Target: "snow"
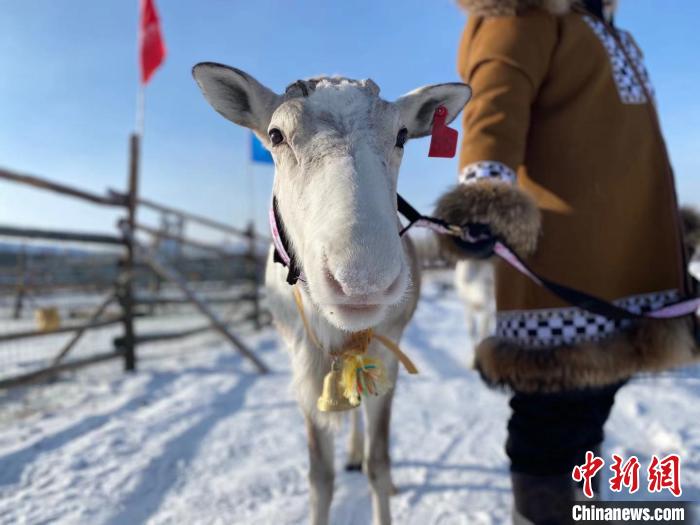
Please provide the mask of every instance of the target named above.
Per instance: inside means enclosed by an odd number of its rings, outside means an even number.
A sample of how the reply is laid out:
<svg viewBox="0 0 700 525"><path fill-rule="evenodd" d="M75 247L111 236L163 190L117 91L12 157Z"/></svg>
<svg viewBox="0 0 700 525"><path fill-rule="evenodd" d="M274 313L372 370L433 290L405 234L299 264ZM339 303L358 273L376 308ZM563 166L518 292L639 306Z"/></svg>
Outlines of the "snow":
<svg viewBox="0 0 700 525"><path fill-rule="evenodd" d="M274 370L271 375L259 376L215 334L144 347L138 373L125 375L117 362L82 370L50 384L0 394L0 524L64 523L69 524L291 524L308 522L306 441L303 420L291 395L289 363L272 330L256 333L247 331L241 335ZM469 366L471 355L462 305L449 285L450 274L438 274L427 281L418 311L401 345L417 364L421 375L399 378L392 420L393 477L401 492L392 498L392 512L396 524L509 524L511 503L507 465L503 447L508 410L506 394L487 389ZM610 420L604 458L614 451L628 457L635 453L645 466L652 454L680 453L683 461L683 500L700 500L700 434L698 400L700 393L700 373L697 368L656 377L637 379L621 391ZM344 433L336 441L336 491L331 512L334 525L370 523L369 486L362 474L342 470L347 445Z"/></svg>

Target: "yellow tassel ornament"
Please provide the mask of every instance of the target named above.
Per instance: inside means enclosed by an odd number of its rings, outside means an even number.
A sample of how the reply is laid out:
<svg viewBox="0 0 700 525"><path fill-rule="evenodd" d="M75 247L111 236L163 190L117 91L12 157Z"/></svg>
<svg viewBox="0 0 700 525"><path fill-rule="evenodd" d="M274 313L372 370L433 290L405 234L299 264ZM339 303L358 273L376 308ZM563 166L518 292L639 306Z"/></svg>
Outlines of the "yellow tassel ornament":
<svg viewBox="0 0 700 525"><path fill-rule="evenodd" d="M385 366L380 358L365 356L372 339L376 339L394 354L411 375L418 372L415 366L393 341L369 329L364 331L350 334L341 351L330 353L333 359L331 370L324 379L323 391L317 402L318 409L323 412L348 410L359 406L362 398L371 395L379 396L385 394L392 386L387 377ZM309 324L304 311L300 292L295 285L293 290L295 302L308 337L319 350L325 352Z"/></svg>
<svg viewBox="0 0 700 525"><path fill-rule="evenodd" d="M367 357L363 355L350 355L344 359L341 382L343 389L343 394L351 403L356 405L360 403L361 399L369 395L379 396L385 394L392 386L388 380L383 362L379 358Z"/></svg>

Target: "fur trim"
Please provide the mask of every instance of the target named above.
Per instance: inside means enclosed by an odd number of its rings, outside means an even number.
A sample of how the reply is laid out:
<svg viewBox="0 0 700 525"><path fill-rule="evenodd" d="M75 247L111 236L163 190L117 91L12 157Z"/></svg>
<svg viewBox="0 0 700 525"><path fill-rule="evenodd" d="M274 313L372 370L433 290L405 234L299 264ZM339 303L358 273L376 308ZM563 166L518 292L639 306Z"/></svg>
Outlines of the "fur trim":
<svg viewBox="0 0 700 525"><path fill-rule="evenodd" d="M511 16L519 14L529 8L538 7L542 8L555 15L562 15L567 13L578 0L458 0L459 5L468 11L470 15L482 17L505 16Z"/></svg>
<svg viewBox="0 0 700 525"><path fill-rule="evenodd" d="M693 256L697 250L700 250L700 213L697 209L687 206L681 208L680 213L683 226L684 236L685 243L688 251L689 257Z"/></svg>
<svg viewBox="0 0 700 525"><path fill-rule="evenodd" d="M512 342L493 337L483 340L476 349L474 366L488 384L526 392L551 392L609 385L627 379L640 372L656 372L700 361L700 351L693 337L691 320L683 318L668 320L646 320L605 340L544 349L529 349Z"/></svg>
<svg viewBox="0 0 700 525"><path fill-rule="evenodd" d="M540 230L541 222L540 212L534 200L526 193L516 186L497 180L481 180L473 183L457 185L444 194L438 201L434 215L451 224L462 225L476 223L488 224L493 233L501 238L521 256L526 256L535 250ZM441 246L446 254L464 258L463 254L456 248L449 238L441 237Z"/></svg>

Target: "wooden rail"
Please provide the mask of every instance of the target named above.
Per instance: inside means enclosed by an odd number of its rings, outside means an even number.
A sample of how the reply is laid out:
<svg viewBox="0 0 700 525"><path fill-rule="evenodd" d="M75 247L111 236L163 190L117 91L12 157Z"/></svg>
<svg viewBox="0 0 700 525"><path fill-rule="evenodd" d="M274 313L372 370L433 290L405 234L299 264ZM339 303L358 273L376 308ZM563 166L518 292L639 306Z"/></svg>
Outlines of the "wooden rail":
<svg viewBox="0 0 700 525"><path fill-rule="evenodd" d="M0 236L16 237L38 239L90 243L117 245L124 245L124 241L121 237L112 235L81 232L72 232L27 228L21 228L5 226L0 226Z"/></svg>
<svg viewBox="0 0 700 525"><path fill-rule="evenodd" d="M23 184L77 198L97 204L124 207L126 204L126 199L122 196L111 194L104 196L82 190L66 185L35 176L16 172L0 168L0 179Z"/></svg>
<svg viewBox="0 0 700 525"><path fill-rule="evenodd" d="M76 330L73 336L64 346L54 359L51 364L52 367L57 366L79 341L85 332L89 330L90 326L97 322L99 318L112 303L116 300L116 295L110 294L107 298L102 301L85 324Z"/></svg>
<svg viewBox="0 0 700 525"><path fill-rule="evenodd" d="M178 215L190 221L198 223L209 227L215 229L235 235L242 236L246 236L246 231L212 219L191 212L187 212L173 207L161 204L149 199L143 198L139 198L137 201L139 205L162 212Z"/></svg>
<svg viewBox="0 0 700 525"><path fill-rule="evenodd" d="M123 320L122 316L76 325L63 326L55 330L46 331L30 330L19 331L4 334L0 334L0 342L4 342L22 339L27 339L62 334L83 330L89 330L101 328L122 322Z"/></svg>
<svg viewBox="0 0 700 525"><path fill-rule="evenodd" d="M109 360L123 357L121 351L113 351L93 355L88 357L72 360L68 362L63 362L56 365L3 380L0 380L0 389L5 389L19 386L52 378L61 372L69 371Z"/></svg>
<svg viewBox="0 0 700 525"><path fill-rule="evenodd" d="M208 332L214 329L211 322L187 329L178 331L171 331L153 332L137 336L139 344L144 343L157 342L188 337ZM225 323L226 328L230 328L246 321L252 321L256 326L266 324L256 316L257 315L253 312L240 316Z"/></svg>
<svg viewBox="0 0 700 525"><path fill-rule="evenodd" d="M137 295L134 300L137 305L158 305L181 304L191 304L190 298L185 297L157 297L141 296ZM202 299L208 304L230 304L239 301L252 301L257 297L251 293L243 293L235 296L217 297L208 297L202 296Z"/></svg>
<svg viewBox="0 0 700 525"><path fill-rule="evenodd" d="M138 205L157 211L164 213L168 213L179 216L189 221L203 225L224 232L241 237L248 237L250 232L246 229L238 228L210 218L195 213L189 212L170 206L165 205L139 196L136 201ZM113 196L117 199L126 199L126 195L113 189L108 190L109 195ZM256 240L264 243L268 243L272 242L271 238L260 234L256 234Z"/></svg>
<svg viewBox="0 0 700 525"><path fill-rule="evenodd" d="M213 244L198 241L181 236L161 231L136 222L135 227L136 231L142 231L151 235L176 241L182 244L191 246L202 250L211 252L223 257L230 257L237 254L233 253Z"/></svg>

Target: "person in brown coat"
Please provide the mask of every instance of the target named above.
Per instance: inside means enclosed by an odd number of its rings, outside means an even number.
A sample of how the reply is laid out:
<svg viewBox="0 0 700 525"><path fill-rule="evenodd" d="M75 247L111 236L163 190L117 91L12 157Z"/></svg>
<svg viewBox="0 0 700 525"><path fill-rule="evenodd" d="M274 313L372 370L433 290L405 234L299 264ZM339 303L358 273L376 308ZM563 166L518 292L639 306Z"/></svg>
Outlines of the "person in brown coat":
<svg viewBox="0 0 700 525"><path fill-rule="evenodd" d="M435 215L453 224L486 224L492 233L512 247L539 275L638 313L657 309L690 295L674 179L656 112L654 91L639 48L629 33L617 29L611 24L612 6L596 0L460 0L470 16L460 44L458 64L461 77L473 87L473 99L465 110L460 183L440 198ZM576 496L571 474L574 465L583 463L585 451L598 449L617 389L635 373L658 371L690 362L698 357L692 317L637 322L612 320L572 306L499 260L495 262L497 326L495 335L478 344L474 364L488 384L508 388L513 392L506 450L510 458L516 515L535 523L569 523L571 502ZM447 236L441 242L459 257L464 255Z"/></svg>

